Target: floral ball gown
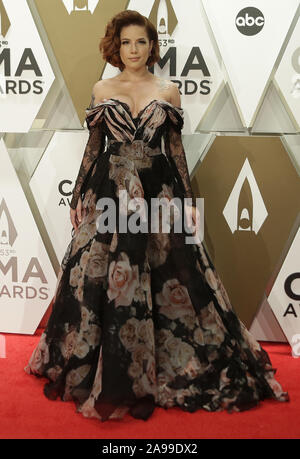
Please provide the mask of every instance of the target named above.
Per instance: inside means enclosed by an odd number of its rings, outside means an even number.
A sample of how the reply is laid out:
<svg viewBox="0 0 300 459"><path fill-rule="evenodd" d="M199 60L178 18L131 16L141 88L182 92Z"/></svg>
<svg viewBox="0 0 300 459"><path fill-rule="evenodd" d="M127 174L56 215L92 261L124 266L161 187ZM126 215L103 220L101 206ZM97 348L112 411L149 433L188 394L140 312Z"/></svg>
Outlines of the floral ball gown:
<svg viewBox="0 0 300 459"><path fill-rule="evenodd" d="M127 412L133 417L146 420L151 416L156 406L167 408L176 406L191 413L201 408L208 411L242 411L257 405L259 401L268 398L284 402L290 399L274 376L275 372L267 353L247 330L237 316L203 243L186 244L184 230L180 233L174 231L174 219L170 218L170 232L121 232L117 223L113 231L98 232L97 220L104 211L96 205L99 198L110 197L119 211L121 191L130 198L141 197L150 205L151 198L190 198L195 203L191 187L181 133L184 120L183 109L163 100L153 100L133 119L128 104L112 97L86 109L86 121L90 133L73 192L71 207L75 209L80 195L83 203L83 217L69 244L61 263L50 319L25 369L27 373L46 378L44 393L49 399L74 400L78 411L87 417L95 417L102 421L110 419L122 419ZM121 209L128 220L133 213L129 207Z"/></svg>

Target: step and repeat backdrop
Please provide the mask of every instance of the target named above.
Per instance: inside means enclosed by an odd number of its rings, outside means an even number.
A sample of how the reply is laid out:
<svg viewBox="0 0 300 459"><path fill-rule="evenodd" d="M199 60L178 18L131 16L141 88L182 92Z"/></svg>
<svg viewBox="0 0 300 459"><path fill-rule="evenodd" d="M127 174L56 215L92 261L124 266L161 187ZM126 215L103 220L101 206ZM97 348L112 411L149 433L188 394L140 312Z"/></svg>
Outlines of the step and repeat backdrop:
<svg viewBox="0 0 300 459"><path fill-rule="evenodd" d="M300 36L300 0L251 0L113 0L0 0L0 332L33 334L38 326L44 326L51 311L51 304L58 279L60 264L71 238L72 227L69 215L69 202L88 136L84 119L95 81L118 75L119 70L102 60L98 47L108 21L117 13L126 9L136 10L148 18L158 29L161 60L150 69L154 74L178 83L184 115L183 140L194 192L204 203L203 215L204 223L203 241L222 280L238 315L257 340L289 342L294 349L300 339Z"/></svg>

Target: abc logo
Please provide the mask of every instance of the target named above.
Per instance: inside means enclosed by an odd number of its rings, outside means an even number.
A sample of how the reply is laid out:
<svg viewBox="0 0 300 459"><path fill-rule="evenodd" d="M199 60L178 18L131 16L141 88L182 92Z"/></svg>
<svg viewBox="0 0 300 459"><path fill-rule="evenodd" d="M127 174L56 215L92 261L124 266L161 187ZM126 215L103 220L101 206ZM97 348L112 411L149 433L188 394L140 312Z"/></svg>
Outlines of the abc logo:
<svg viewBox="0 0 300 459"><path fill-rule="evenodd" d="M238 14L235 21L236 26L239 31L244 35L251 36L255 35L261 31L264 25L265 21L264 17L262 13L259 9L252 7L248 7L241 10Z"/></svg>

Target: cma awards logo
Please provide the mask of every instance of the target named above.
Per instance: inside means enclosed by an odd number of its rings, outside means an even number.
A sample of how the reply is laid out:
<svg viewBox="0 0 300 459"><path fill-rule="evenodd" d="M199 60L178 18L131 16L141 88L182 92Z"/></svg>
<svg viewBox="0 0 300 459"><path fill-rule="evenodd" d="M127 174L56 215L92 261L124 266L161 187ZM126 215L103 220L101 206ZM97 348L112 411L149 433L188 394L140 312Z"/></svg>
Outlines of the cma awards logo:
<svg viewBox="0 0 300 459"><path fill-rule="evenodd" d="M294 272L287 276L287 277L284 283L284 290L286 295L294 302L298 302L298 306L300 307L300 291L299 289L299 293L295 291L295 286L300 286L300 272ZM297 310L292 302L290 302L283 315L283 317L289 317L293 316L295 319L299 319L298 315L300 310L300 308L297 315Z"/></svg>
<svg viewBox="0 0 300 459"><path fill-rule="evenodd" d="M160 41L160 45L165 43L161 41L165 39L170 38L178 22L175 12L170 1L162 0L155 1L149 18L156 26L157 30ZM174 43L174 39L169 39L168 42L170 43Z"/></svg>
<svg viewBox="0 0 300 459"><path fill-rule="evenodd" d="M13 221L4 199L3 198L0 207L0 244L1 250L0 255L4 255L3 249L8 247L12 247L17 237L17 232ZM9 253L6 251L6 256Z"/></svg>
<svg viewBox="0 0 300 459"><path fill-rule="evenodd" d="M9 47L9 43L7 40L1 39L6 37L11 24L3 4L2 0L0 0L0 76L4 76L4 82L2 87L0 83L0 93L5 94L9 94L11 91L14 94L29 94L27 93L40 94L43 92L43 81L38 79L29 81L22 76L28 72L33 72L37 78L43 76L37 60L32 49L30 48L25 48L21 56L19 61L14 69L12 67L12 54L15 50Z"/></svg>
<svg viewBox="0 0 300 459"><path fill-rule="evenodd" d="M93 14L100 0L62 0L62 2L70 15L79 12L84 13L82 12L87 12L91 14Z"/></svg>
<svg viewBox="0 0 300 459"><path fill-rule="evenodd" d="M65 185L69 186L72 185L72 181L68 179L63 179L65 180L61 180L58 185L58 190L60 198L58 205L61 206L66 206L68 207L70 205L72 196L72 191L69 191L65 190Z"/></svg>
<svg viewBox="0 0 300 459"><path fill-rule="evenodd" d="M260 10L254 7L246 7L239 11L236 17L235 22L236 26L240 33L247 36L252 36L257 34L261 31L264 26L265 22L264 16Z"/></svg>
<svg viewBox="0 0 300 459"><path fill-rule="evenodd" d="M31 257L23 275L20 277L18 262L18 257L15 250L12 247L14 244L18 235L11 215L4 199L3 198L0 207L0 267L1 279L8 278L9 272L11 276L7 284L0 282L0 299L20 297L27 299L34 299L38 294L40 299L48 299L48 288L44 287L41 287L37 290L36 286L29 285L30 278L39 278L42 284L46 284L48 283L37 257Z"/></svg>
<svg viewBox="0 0 300 459"><path fill-rule="evenodd" d="M180 72L177 67L179 59L177 55L178 51L176 45L174 30L175 31L178 21L170 0L155 0L153 6L149 15L149 19L156 27L158 34L159 43L162 57L155 65L157 69L163 69L169 63L169 75L173 82L176 82L182 94L187 95L194 95L197 91L203 95L209 95L211 91L211 75L205 60L202 54L199 46L192 46ZM200 75L205 77L198 81L195 79L181 79L188 76L190 70L199 71ZM175 79L177 75L181 78L177 80ZM184 49L188 49L188 43ZM154 68L150 70L154 73Z"/></svg>
<svg viewBox="0 0 300 459"><path fill-rule="evenodd" d="M0 0L0 38L3 37L4 39L10 26L10 23L9 18L3 4L2 0ZM1 40L0 42L0 49L1 47Z"/></svg>
<svg viewBox="0 0 300 459"><path fill-rule="evenodd" d="M248 160L246 159L229 197L223 211L223 214L233 234L236 231L252 231L257 234L266 218L268 214L262 197L254 175Z"/></svg>

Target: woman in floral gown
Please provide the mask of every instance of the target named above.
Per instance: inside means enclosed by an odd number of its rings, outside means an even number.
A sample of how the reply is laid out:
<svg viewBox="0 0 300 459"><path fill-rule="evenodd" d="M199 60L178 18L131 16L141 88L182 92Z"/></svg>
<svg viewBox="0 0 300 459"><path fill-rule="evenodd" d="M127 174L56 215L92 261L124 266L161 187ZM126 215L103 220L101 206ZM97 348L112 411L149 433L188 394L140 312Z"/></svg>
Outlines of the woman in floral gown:
<svg viewBox="0 0 300 459"><path fill-rule="evenodd" d="M112 231L99 231L99 220L106 210L96 203L102 198L110 199L127 223L133 215L132 207L124 205L123 196L129 199L142 198L149 204L153 198L191 200L186 208L195 223L196 202L192 191L181 137L184 115L177 86L152 75L146 68L159 60L158 32L147 18L134 11L127 10L116 15L108 24L100 48L106 61L122 70L118 76L95 84L91 106L85 111L89 137L73 192L70 210L74 233L61 263L51 316L25 369L27 373L48 379L43 392L50 399L73 400L82 415L102 420L121 419L127 412L136 418L147 420L156 406L167 408L177 406L191 413L199 409L210 411L241 411L256 406L261 400L272 398L278 401L288 401L289 397L274 377L275 371L267 354L239 320L232 306L222 283L202 242L186 244L187 231L176 232L174 226L179 214L172 213L169 220L169 231L121 231L118 215ZM133 105L141 109L133 116Z"/></svg>

